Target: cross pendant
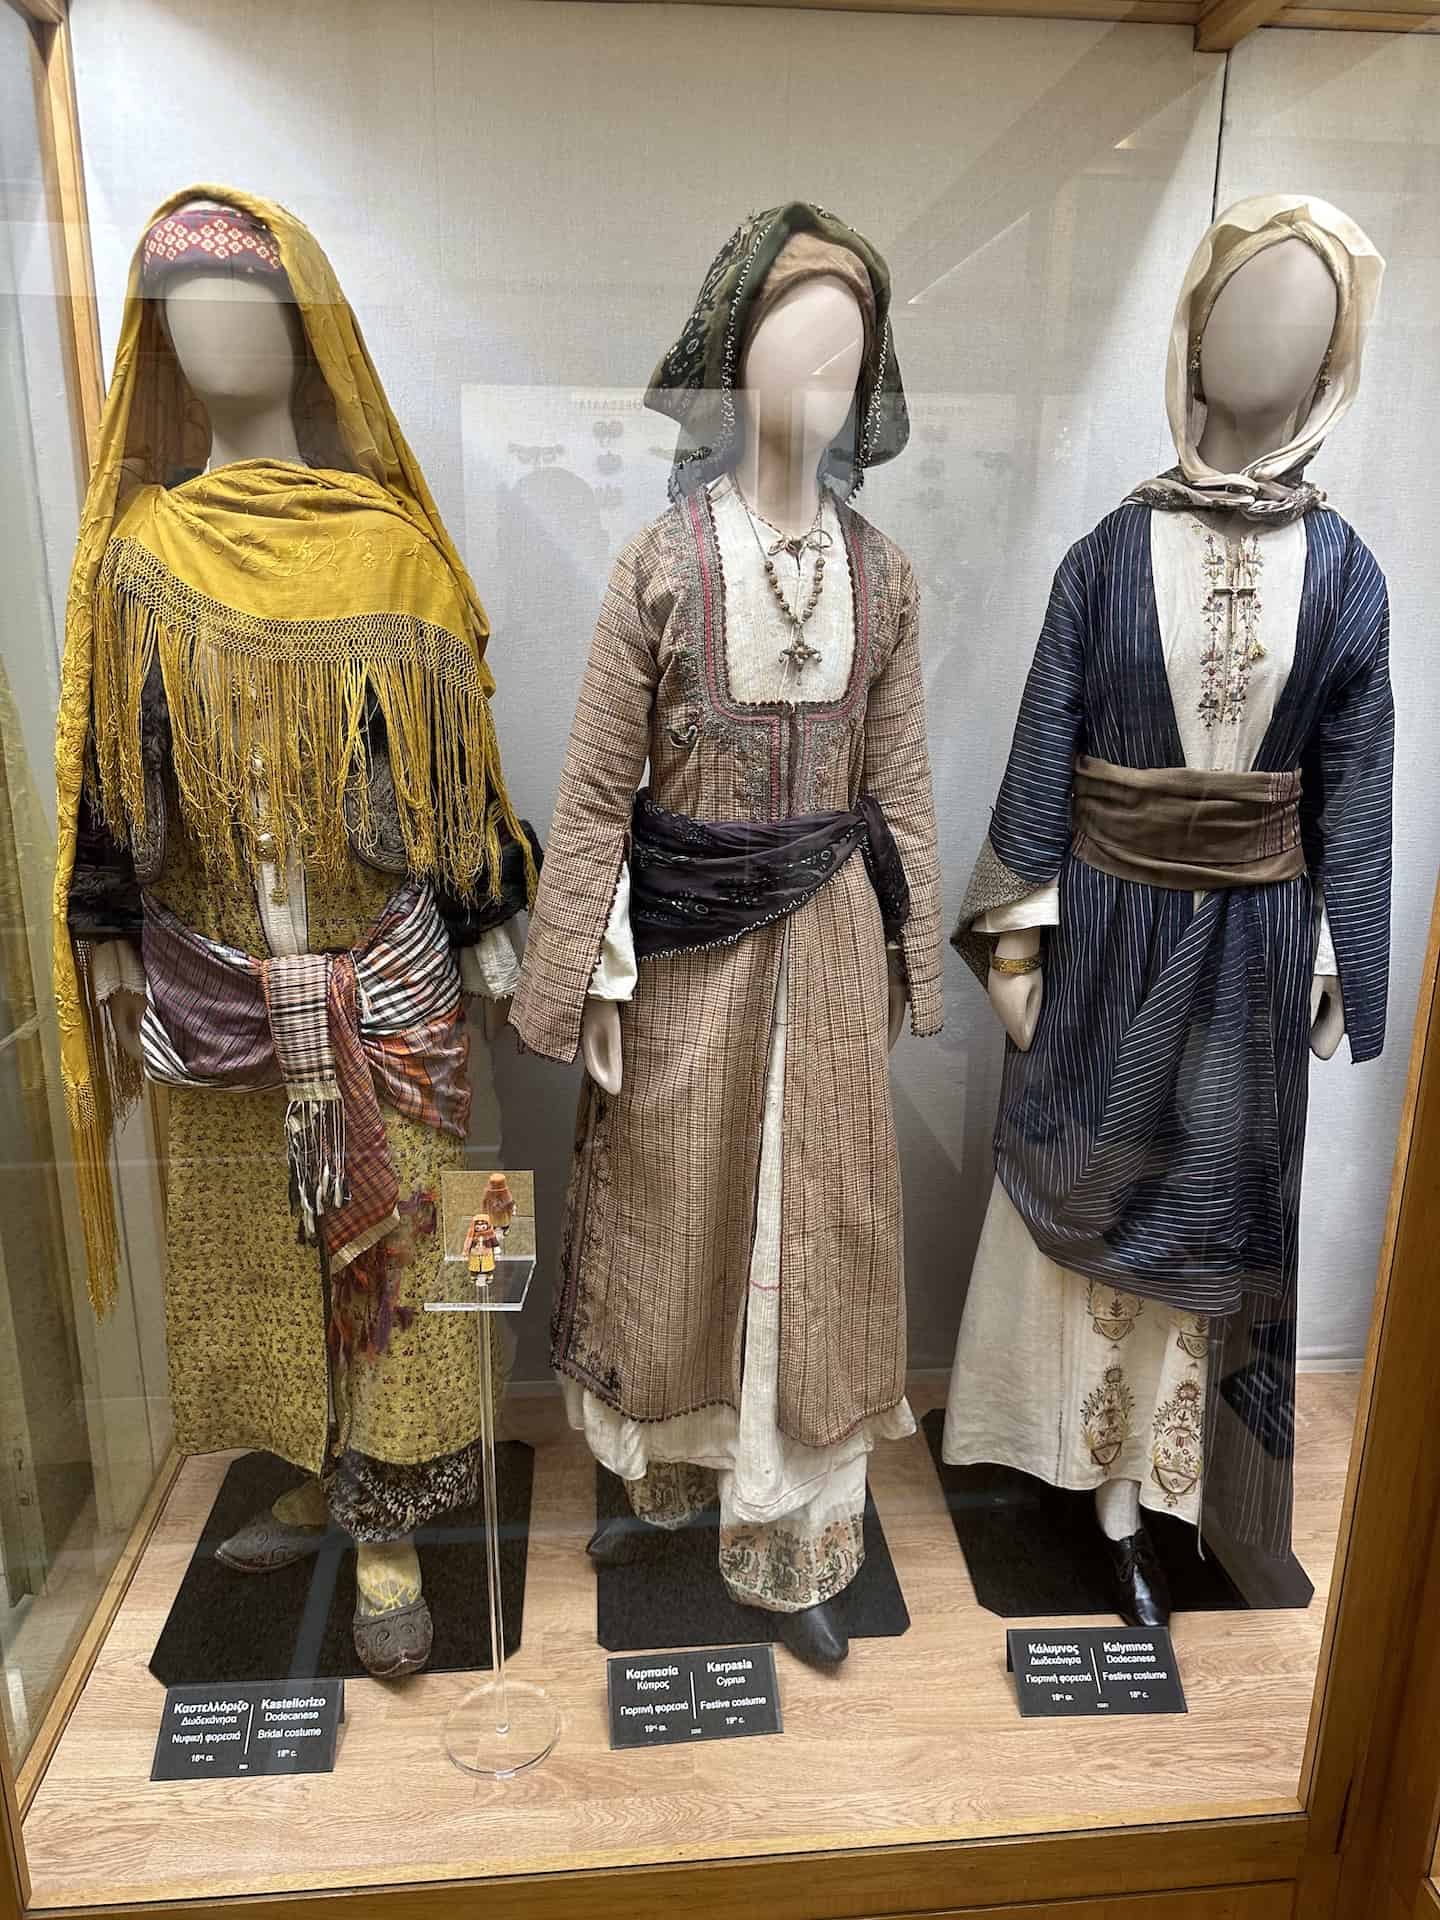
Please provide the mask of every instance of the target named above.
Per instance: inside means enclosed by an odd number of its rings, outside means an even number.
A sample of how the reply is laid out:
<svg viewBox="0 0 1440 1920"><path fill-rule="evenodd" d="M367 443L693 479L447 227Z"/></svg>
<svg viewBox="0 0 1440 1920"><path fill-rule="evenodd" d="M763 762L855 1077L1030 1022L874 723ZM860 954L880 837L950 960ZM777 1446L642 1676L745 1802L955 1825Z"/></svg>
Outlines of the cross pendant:
<svg viewBox="0 0 1440 1920"><path fill-rule="evenodd" d="M793 666L797 673L802 673L807 666L820 660L822 654L805 640L803 633L797 628L789 646L782 650L779 658Z"/></svg>

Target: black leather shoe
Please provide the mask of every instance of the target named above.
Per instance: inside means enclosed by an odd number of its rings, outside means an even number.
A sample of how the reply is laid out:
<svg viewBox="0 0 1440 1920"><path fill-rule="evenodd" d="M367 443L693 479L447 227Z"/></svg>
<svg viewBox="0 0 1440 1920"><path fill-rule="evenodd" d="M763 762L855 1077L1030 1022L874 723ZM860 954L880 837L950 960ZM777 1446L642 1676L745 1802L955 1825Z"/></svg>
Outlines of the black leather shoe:
<svg viewBox="0 0 1440 1920"><path fill-rule="evenodd" d="M823 1602L797 1611L777 1613L773 1617L775 1629L780 1641L796 1658L813 1667L832 1668L844 1661L849 1651L848 1638L831 1603Z"/></svg>
<svg viewBox="0 0 1440 1920"><path fill-rule="evenodd" d="M1118 1610L1125 1623L1132 1626L1166 1626L1171 1618L1171 1599L1166 1576L1156 1557L1150 1536L1142 1525L1135 1533L1119 1541L1109 1541L1117 1592Z"/></svg>
<svg viewBox="0 0 1440 1920"><path fill-rule="evenodd" d="M592 1535L586 1546L586 1551L595 1569L631 1565L647 1557L665 1536L665 1530L655 1527L631 1514L619 1514L604 1522Z"/></svg>

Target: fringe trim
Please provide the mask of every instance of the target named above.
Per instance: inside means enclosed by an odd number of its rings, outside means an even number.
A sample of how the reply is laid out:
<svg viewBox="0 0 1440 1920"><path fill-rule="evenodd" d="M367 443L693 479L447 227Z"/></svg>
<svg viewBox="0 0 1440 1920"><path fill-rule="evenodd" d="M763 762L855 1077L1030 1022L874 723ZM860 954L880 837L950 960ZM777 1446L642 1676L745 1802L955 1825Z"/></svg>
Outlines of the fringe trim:
<svg viewBox="0 0 1440 1920"><path fill-rule="evenodd" d="M494 725L478 662L466 643L445 628L399 612L299 621L260 620L217 602L175 577L143 544L118 537L105 550L94 601L93 764L88 776L95 804L108 829L125 844L145 816L140 714L142 688L157 661L165 689L173 737L173 767L181 810L209 869L237 885L266 860L283 868L295 855L320 876L339 879L352 856L344 806L348 794L360 843L373 836L364 720L371 701L384 721L407 870L464 898L500 895L502 827L522 843L532 898L536 880L533 855L505 792Z"/></svg>
<svg viewBox="0 0 1440 1920"><path fill-rule="evenodd" d="M110 1019L95 997L89 942L75 941L73 949L81 1015L93 1070L89 1085L66 1087L66 1104L72 1144L74 1171L87 1259L89 1297L96 1316L103 1319L118 1302L119 1238L110 1171L112 1129L135 1107L143 1086L142 1067L118 1046Z"/></svg>
<svg viewBox="0 0 1440 1920"><path fill-rule="evenodd" d="M345 1119L343 1102L337 1094L289 1100L285 1117L291 1210L299 1219L302 1245L316 1244L320 1216L345 1204Z"/></svg>

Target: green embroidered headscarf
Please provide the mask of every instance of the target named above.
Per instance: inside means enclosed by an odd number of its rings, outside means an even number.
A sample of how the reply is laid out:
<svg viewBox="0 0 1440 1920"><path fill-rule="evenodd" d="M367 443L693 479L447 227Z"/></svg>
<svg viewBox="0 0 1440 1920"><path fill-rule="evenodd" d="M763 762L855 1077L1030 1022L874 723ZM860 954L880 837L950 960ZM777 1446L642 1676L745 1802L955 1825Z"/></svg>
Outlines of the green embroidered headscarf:
<svg viewBox="0 0 1440 1920"><path fill-rule="evenodd" d="M738 369L750 333L769 300L765 286L780 255L797 237L811 235L853 257L861 267L870 298L861 302L866 322L866 345L854 403L844 427L821 461L820 482L844 499L860 488L865 471L900 454L909 438L909 420L890 322L890 275L884 259L864 237L830 213L810 203L794 202L752 215L735 230L712 262L682 333L657 366L646 395L647 406L676 420L681 428L670 480L670 494L678 500L734 466L739 454L735 392Z"/></svg>

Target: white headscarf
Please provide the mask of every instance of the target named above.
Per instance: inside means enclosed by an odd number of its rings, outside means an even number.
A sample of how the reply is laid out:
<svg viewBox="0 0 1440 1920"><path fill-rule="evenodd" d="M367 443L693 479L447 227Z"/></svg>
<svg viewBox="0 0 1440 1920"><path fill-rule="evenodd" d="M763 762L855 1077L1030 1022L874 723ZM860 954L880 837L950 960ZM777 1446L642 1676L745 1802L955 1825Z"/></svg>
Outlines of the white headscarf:
<svg viewBox="0 0 1440 1920"><path fill-rule="evenodd" d="M1337 208L1314 196L1275 193L1239 201L1215 220L1194 254L1181 289L1170 337L1166 382L1167 411L1179 465L1136 490L1131 497L1160 508L1202 507L1234 510L1246 518L1276 522L1296 518L1324 499L1319 489L1300 478L1305 467L1358 392L1364 342L1374 315L1385 263L1358 225ZM1336 318L1320 379L1289 422L1283 442L1233 475L1208 467L1198 452L1207 412L1196 369L1197 347L1221 289L1249 259L1269 247L1298 237L1321 256L1337 286Z"/></svg>

